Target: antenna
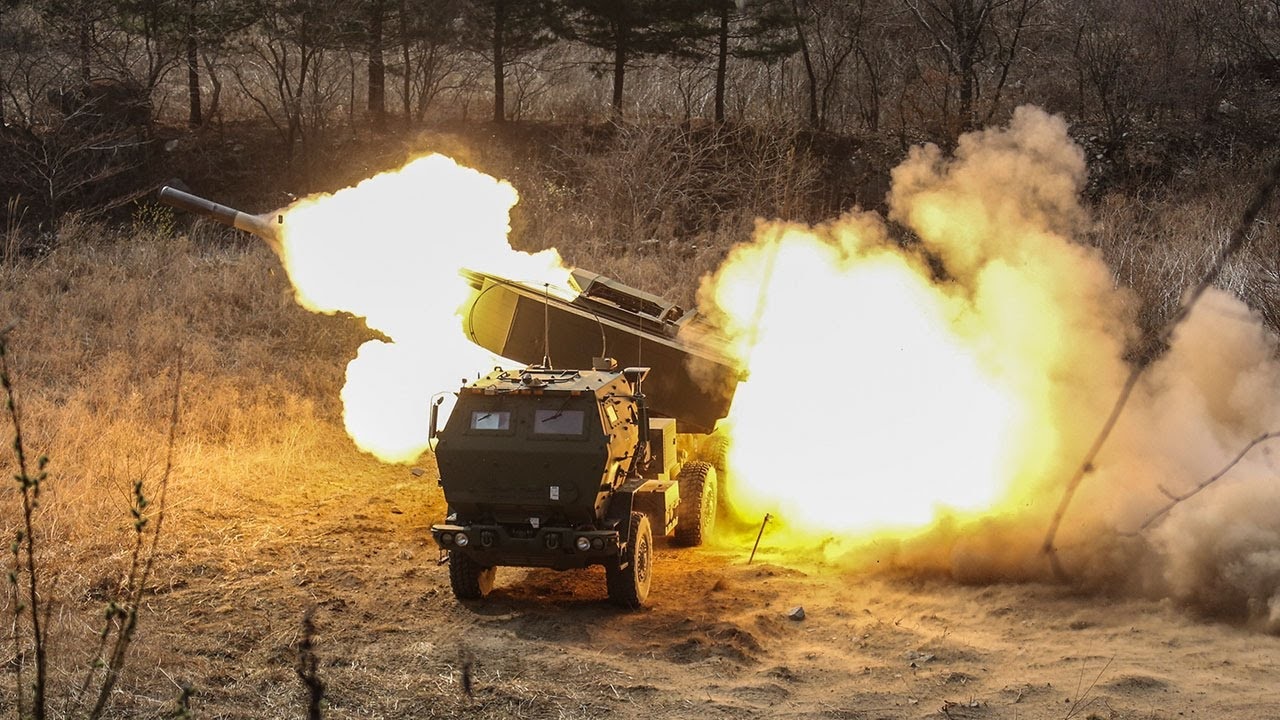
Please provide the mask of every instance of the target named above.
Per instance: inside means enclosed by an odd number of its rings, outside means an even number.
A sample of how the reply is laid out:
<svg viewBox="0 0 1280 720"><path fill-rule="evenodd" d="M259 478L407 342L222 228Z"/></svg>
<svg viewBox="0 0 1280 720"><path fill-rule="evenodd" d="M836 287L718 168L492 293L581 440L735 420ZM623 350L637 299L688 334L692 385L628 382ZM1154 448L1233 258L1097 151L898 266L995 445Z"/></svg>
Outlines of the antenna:
<svg viewBox="0 0 1280 720"><path fill-rule="evenodd" d="M551 369L551 363L549 345L549 283L544 283L544 353L542 361L543 368Z"/></svg>

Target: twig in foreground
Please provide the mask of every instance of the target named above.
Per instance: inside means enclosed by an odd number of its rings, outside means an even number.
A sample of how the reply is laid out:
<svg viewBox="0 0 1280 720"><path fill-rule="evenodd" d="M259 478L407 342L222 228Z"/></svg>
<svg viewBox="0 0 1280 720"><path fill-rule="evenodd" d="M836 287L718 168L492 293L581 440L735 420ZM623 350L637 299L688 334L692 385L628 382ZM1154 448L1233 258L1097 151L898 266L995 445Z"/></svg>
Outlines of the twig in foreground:
<svg viewBox="0 0 1280 720"><path fill-rule="evenodd" d="M1136 530L1120 534L1124 536L1135 536L1148 529L1166 515L1178 504L1191 498L1223 477L1251 451L1255 446L1280 437L1280 431L1274 431L1260 435L1248 443L1232 460L1216 473L1183 494L1173 494L1161 487L1161 491L1169 498L1169 502L1148 517Z"/></svg>

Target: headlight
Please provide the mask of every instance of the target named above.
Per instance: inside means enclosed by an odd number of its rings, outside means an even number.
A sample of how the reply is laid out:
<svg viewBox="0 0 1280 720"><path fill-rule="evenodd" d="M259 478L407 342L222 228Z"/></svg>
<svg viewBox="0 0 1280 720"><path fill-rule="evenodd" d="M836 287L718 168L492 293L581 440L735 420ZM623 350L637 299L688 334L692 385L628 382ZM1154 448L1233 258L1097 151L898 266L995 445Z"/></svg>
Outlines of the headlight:
<svg viewBox="0 0 1280 720"><path fill-rule="evenodd" d="M591 547L596 550L601 550L604 546L604 540L598 537L591 540Z"/></svg>
<svg viewBox="0 0 1280 720"><path fill-rule="evenodd" d="M469 542L469 538L464 532L460 532L456 534L454 540L455 544L459 547L466 547Z"/></svg>
<svg viewBox="0 0 1280 720"><path fill-rule="evenodd" d="M454 541L454 537L452 533L442 533L440 536L441 543L445 545L452 544Z"/></svg>
<svg viewBox="0 0 1280 720"><path fill-rule="evenodd" d="M579 551L586 551L590 548L591 544L590 540L586 536L581 536L576 539L575 544Z"/></svg>

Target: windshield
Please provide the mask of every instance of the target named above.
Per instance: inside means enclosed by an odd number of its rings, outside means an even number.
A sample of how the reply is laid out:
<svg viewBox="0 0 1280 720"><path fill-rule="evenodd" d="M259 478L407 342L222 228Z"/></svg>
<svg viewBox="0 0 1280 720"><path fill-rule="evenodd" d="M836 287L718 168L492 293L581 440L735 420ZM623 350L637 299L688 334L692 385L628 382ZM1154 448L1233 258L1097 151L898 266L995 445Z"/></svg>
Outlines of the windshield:
<svg viewBox="0 0 1280 720"><path fill-rule="evenodd" d="M581 410L564 410L538 409L535 413L533 431L535 435L553 434L558 435L579 435L583 433L585 413Z"/></svg>
<svg viewBox="0 0 1280 720"><path fill-rule="evenodd" d="M507 411L487 410L475 410L471 412L470 426L471 430L488 431L509 431L511 426L511 413Z"/></svg>

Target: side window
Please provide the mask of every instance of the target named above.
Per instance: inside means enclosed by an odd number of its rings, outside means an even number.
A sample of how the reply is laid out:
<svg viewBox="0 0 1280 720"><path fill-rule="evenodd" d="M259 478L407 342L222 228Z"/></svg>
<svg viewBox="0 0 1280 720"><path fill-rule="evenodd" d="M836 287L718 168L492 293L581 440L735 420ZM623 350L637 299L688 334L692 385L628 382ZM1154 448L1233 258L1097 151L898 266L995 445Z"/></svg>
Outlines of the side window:
<svg viewBox="0 0 1280 720"><path fill-rule="evenodd" d="M565 410L537 409L535 413L533 431L535 435L544 435L548 434L561 435L579 435L583 434L585 413L581 410Z"/></svg>
<svg viewBox="0 0 1280 720"><path fill-rule="evenodd" d="M511 413L508 411L472 410L469 429L479 431L509 431L511 427Z"/></svg>

